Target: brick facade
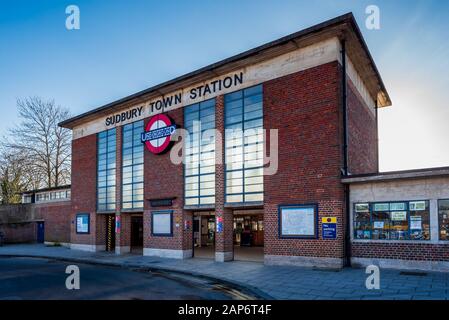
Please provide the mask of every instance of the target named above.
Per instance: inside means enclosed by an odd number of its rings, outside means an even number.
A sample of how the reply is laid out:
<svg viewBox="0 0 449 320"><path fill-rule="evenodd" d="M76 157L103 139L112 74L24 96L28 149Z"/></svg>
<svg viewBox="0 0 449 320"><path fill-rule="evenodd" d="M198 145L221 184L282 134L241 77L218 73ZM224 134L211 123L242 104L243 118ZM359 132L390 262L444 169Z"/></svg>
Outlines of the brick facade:
<svg viewBox="0 0 449 320"><path fill-rule="evenodd" d="M397 259L404 260L427 261L449 261L449 244L413 243L399 243L391 242L389 243L353 243L352 248L352 256L360 258L381 259Z"/></svg>
<svg viewBox="0 0 449 320"><path fill-rule="evenodd" d="M340 266L344 255L344 187L341 182L342 148L341 66L335 61L263 83L264 129L279 129L279 165L277 174L264 177L264 253L269 256L292 256L334 259L332 263ZM155 155L144 149L144 209L143 214L144 250L164 250L182 252L189 256L192 249L192 228L187 227L192 221L193 210L184 209L184 184L182 164L172 164L169 153ZM72 224L72 243L105 246L105 215L96 214L96 134L73 141L72 194L72 221L77 212L91 212L91 235L77 235ZM349 119L350 149L350 165L358 172L367 172L377 167L377 151L366 153L357 152L377 139L375 118L369 116L353 86L349 85L348 103L350 107ZM282 204L318 204L318 239L279 239L278 234L278 206ZM233 208L225 205L224 164L216 164L216 193L215 216L223 220L223 232L216 234L215 250L219 261L233 260ZM121 127L117 131L116 215L121 218L121 230L116 236L117 253L128 250L131 240L131 215L136 212L121 211ZM151 228L152 211L173 210L173 236L153 236ZM321 236L321 219L324 215L337 217L338 225L337 240L323 240ZM217 96L215 109L216 127L220 132L224 133L224 96ZM148 199L174 198L172 207L151 208ZM183 127L183 108L166 113L179 125ZM369 130L363 131L358 122L363 121ZM144 124L148 124L149 118L145 118Z"/></svg>
<svg viewBox="0 0 449 320"><path fill-rule="evenodd" d="M274 255L343 258L343 209L344 191L340 180L342 161L341 117L338 64L336 62L313 68L268 82L264 84L264 129L279 129L279 164L278 173L264 178L264 199L265 254ZM278 205L318 203L319 220L324 216L336 216L338 223L338 236L336 240L321 240L321 224L318 232L319 238L310 240L298 239L278 239Z"/></svg>
<svg viewBox="0 0 449 320"><path fill-rule="evenodd" d="M44 220L45 226L44 232L45 238L45 242L62 243L70 243L70 232L71 218L70 220L71 202L69 201L60 201L62 202L57 202L38 204L34 204L35 216L43 220Z"/></svg>
<svg viewBox="0 0 449 320"><path fill-rule="evenodd" d="M348 169L351 174L362 174L378 172L378 142L377 123L375 110L370 110L357 90L349 77L347 78L347 97L348 119L348 151L349 155L348 160Z"/></svg>
<svg viewBox="0 0 449 320"><path fill-rule="evenodd" d="M144 226L144 248L179 250L192 250L191 230L184 230L184 222L193 220L191 215L183 209L184 201L184 192L183 169L182 164L173 164L170 159L170 153L158 154L154 154L145 149L144 152L144 197L145 201L143 222ZM157 236L153 236L151 228L151 213L160 210L173 210L173 237ZM163 199L165 198L174 198L172 207L150 207L148 199ZM183 127L183 108L166 113L176 124ZM145 127L149 120L147 118L144 123Z"/></svg>
<svg viewBox="0 0 449 320"><path fill-rule="evenodd" d="M37 234L37 227L35 222L22 222L20 223L4 224L0 224L0 232L3 234L5 243L29 243L36 242Z"/></svg>
<svg viewBox="0 0 449 320"><path fill-rule="evenodd" d="M105 236L104 232L105 220L103 216L96 214L96 181L97 139L96 135L90 135L80 139L72 140L72 157L71 188L72 195L71 204L71 243L75 244L95 246L98 245L105 246ZM90 234L76 234L76 213L90 213Z"/></svg>

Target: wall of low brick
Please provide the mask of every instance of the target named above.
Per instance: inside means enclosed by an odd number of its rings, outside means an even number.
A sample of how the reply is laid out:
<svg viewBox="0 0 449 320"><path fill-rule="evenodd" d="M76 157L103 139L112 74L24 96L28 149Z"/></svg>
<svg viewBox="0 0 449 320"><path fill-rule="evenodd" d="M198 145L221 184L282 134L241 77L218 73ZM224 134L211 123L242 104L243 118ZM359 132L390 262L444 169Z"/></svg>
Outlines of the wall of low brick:
<svg viewBox="0 0 449 320"><path fill-rule="evenodd" d="M71 208L71 201L60 201L62 202L57 202L37 204L33 204L34 209L36 216L44 221L45 231L44 233L46 242L68 243L70 242Z"/></svg>
<svg viewBox="0 0 449 320"><path fill-rule="evenodd" d="M48 242L70 243L70 229L71 201L60 201L54 202L35 204L24 204L0 206L0 231L3 232L8 242L20 243L21 242L33 242L37 241L37 234L36 221L44 221L44 240Z"/></svg>
<svg viewBox="0 0 449 320"><path fill-rule="evenodd" d="M380 259L378 258L387 259L414 260L429 261L449 261L449 244L415 243L394 243L393 241L389 243L354 243L352 246L352 253L353 257L363 258Z"/></svg>
<svg viewBox="0 0 449 320"><path fill-rule="evenodd" d="M36 222L21 222L23 223L0 224L0 232L3 233L5 243L22 243L35 242L37 237Z"/></svg>

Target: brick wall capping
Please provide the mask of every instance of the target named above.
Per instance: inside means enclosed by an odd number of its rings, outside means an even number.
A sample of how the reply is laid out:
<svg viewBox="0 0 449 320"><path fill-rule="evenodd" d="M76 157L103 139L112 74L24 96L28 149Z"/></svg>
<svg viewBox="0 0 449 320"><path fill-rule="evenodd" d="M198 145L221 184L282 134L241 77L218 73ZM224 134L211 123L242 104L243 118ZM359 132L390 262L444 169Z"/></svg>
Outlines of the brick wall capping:
<svg viewBox="0 0 449 320"><path fill-rule="evenodd" d="M232 208L236 209L241 208L263 208L264 204L263 202L253 202L249 203L225 203L224 206L226 208Z"/></svg>
<svg viewBox="0 0 449 320"><path fill-rule="evenodd" d="M190 206L184 206L184 210L195 211L206 211L215 210L215 206L213 204L212 206L208 205L192 206L188 205Z"/></svg>
<svg viewBox="0 0 449 320"><path fill-rule="evenodd" d="M105 215L114 214L118 211L113 210L115 211L97 211L95 212L96 214Z"/></svg>
<svg viewBox="0 0 449 320"><path fill-rule="evenodd" d="M142 209L124 209L120 210L119 214L120 213L128 214L139 213L143 213L144 211L143 207Z"/></svg>
<svg viewBox="0 0 449 320"><path fill-rule="evenodd" d="M420 178L433 178L449 176L449 167L440 167L436 168L429 168L398 171L384 172L368 174L356 175L344 177L341 180L343 184L350 184L370 182L379 182L395 180L415 179Z"/></svg>
<svg viewBox="0 0 449 320"><path fill-rule="evenodd" d="M0 225L14 225L25 224L39 222L43 222L46 220L42 219L34 219L32 220L26 220L14 222L0 222Z"/></svg>

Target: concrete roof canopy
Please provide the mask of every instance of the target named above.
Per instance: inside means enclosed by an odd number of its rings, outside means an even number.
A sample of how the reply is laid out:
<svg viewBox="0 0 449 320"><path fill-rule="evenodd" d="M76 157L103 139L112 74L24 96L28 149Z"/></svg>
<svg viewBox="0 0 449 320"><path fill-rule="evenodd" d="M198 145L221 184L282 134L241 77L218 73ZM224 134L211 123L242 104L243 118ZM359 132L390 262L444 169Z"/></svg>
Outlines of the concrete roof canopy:
<svg viewBox="0 0 449 320"><path fill-rule="evenodd" d="M121 110L135 104L144 102L154 97L166 94L205 80L218 74L228 72L295 50L332 37L337 37L346 41L346 51L366 86L373 100L377 102L377 107L391 106L391 100L361 32L352 13L348 13L289 35L215 63L141 91L66 120L58 124L62 127L72 129L76 126L113 112Z"/></svg>

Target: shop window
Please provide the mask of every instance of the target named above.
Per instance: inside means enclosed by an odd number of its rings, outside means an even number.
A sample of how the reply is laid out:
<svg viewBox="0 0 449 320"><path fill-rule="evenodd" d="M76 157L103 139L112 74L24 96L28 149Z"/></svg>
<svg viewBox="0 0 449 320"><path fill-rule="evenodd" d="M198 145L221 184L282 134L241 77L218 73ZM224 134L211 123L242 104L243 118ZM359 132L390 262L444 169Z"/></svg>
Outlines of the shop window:
<svg viewBox="0 0 449 320"><path fill-rule="evenodd" d="M115 210L115 205L116 197L115 199L116 187L116 131L115 128L97 134L97 211L111 211Z"/></svg>
<svg viewBox="0 0 449 320"><path fill-rule="evenodd" d="M449 240L449 200L440 200L438 201L439 223L439 239L442 240Z"/></svg>
<svg viewBox="0 0 449 320"><path fill-rule="evenodd" d="M144 146L141 142L140 134L145 130L143 120L122 126L123 127L122 134L122 209L143 209L144 203L143 188L144 190L143 179L144 172L143 167L144 157L143 150Z"/></svg>
<svg viewBox="0 0 449 320"><path fill-rule="evenodd" d="M215 103L215 99L202 102L184 108L184 124L185 128L189 133L189 137L185 142L186 151L184 171L185 199L185 205L215 205Z"/></svg>
<svg viewBox="0 0 449 320"><path fill-rule="evenodd" d="M360 239L387 240L430 240L430 234L429 201L408 201L406 202L391 202L369 203L356 203L354 206L354 239Z"/></svg>
<svg viewBox="0 0 449 320"><path fill-rule="evenodd" d="M253 87L225 95L225 147L226 187L226 198L225 202L229 203L248 202L259 202L263 201L263 146L264 139L263 134L263 102L262 85Z"/></svg>

